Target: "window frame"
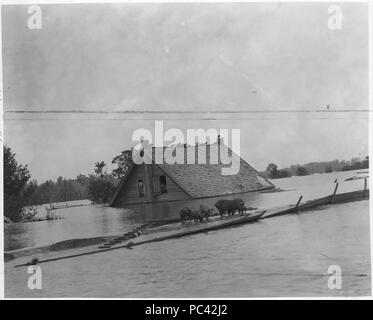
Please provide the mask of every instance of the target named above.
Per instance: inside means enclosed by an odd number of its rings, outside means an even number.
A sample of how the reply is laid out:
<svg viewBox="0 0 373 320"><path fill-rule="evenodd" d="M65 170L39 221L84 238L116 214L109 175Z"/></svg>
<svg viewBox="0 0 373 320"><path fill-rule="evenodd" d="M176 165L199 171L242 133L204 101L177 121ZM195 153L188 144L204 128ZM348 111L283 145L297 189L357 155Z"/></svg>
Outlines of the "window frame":
<svg viewBox="0 0 373 320"><path fill-rule="evenodd" d="M145 192L146 192L145 188L144 179L142 178L138 178L137 181L137 187L138 197L141 198L145 198ZM142 184L142 191L143 191L141 194L140 189L140 180Z"/></svg>

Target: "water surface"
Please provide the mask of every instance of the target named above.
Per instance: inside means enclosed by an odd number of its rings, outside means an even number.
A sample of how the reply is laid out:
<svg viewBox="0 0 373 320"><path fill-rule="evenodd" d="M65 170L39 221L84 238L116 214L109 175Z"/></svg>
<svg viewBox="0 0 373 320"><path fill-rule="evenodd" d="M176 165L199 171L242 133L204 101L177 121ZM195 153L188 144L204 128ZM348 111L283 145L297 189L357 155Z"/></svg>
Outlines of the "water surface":
<svg viewBox="0 0 373 320"><path fill-rule="evenodd" d="M197 209L202 204L213 207L218 198L207 198L198 200L131 206L122 209L97 206L87 206L56 210L56 214L65 219L28 223L5 224L5 250L11 250L29 247L48 245L63 240L124 233L137 226L152 220L160 220L178 217L178 213L181 207L188 206ZM333 192L335 178L340 181L338 192L361 190L364 185L364 180L359 180L344 182L346 178L357 175L355 171L350 171L299 177L295 176L290 178L278 179L272 181L276 186L288 191L277 193L262 193L254 192L243 194L226 196L223 198L243 198L247 206L257 207L263 209L295 203L303 194L303 201L325 196ZM45 208L50 205L38 206L39 217L44 217L46 213ZM71 204L79 203L88 204L90 201L75 201Z"/></svg>
<svg viewBox="0 0 373 320"><path fill-rule="evenodd" d="M41 264L43 275L43 290L29 290L27 286L27 268L14 268L21 258L5 263L5 297L261 297L296 296L365 296L371 294L369 217L369 200L362 200L349 203L325 206L304 212L266 219L250 224L136 247L132 250L122 249L76 258ZM66 219L61 220L9 225L5 225L5 239L7 248L19 248L52 243L60 240L117 233L125 231L150 219L163 219L177 216L177 209L183 205L198 207L201 202L211 206L217 199L194 200L188 203L174 203L143 206L121 209L102 207L80 207L58 210ZM307 200L330 194L334 189L336 177L341 181L356 174L353 172L336 173L274 180L275 185L289 191L276 193L250 193L242 196L247 205L267 208L296 202L301 194ZM339 265L342 271L342 290L332 290L328 288L328 268L332 265ZM339 192L361 190L364 185L363 179L341 183ZM74 254L76 248L61 252L65 254ZM53 253L46 252L40 257L47 258Z"/></svg>
<svg viewBox="0 0 373 320"><path fill-rule="evenodd" d="M47 263L40 265L43 272L43 289L39 291L27 289L27 280L28 276L26 268L13 268L14 261L5 264L5 296L10 297L263 297L292 296L361 296L370 295L370 260L368 200L330 206L319 210L261 220L259 222L188 237L139 246L132 250L122 249L89 256ZM328 269L330 265L339 265L342 271L342 290L330 290L327 285L328 277Z"/></svg>

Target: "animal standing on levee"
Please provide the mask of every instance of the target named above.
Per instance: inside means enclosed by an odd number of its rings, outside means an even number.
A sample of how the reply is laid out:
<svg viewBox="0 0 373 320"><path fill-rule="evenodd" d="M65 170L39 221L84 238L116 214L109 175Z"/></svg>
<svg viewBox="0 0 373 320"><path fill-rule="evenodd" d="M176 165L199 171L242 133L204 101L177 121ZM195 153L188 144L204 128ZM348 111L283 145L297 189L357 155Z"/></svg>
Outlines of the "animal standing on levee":
<svg viewBox="0 0 373 320"><path fill-rule="evenodd" d="M198 222L208 221L210 216L213 214L214 210L213 208L209 208L201 203L199 210L194 210L188 207L183 207L179 212L182 222L189 222L193 221ZM257 208L246 207L242 199L234 199L232 200L220 200L214 204L216 208L217 208L221 217L226 213L229 216L233 215L237 210L241 216L246 210L254 210Z"/></svg>
<svg viewBox="0 0 373 320"><path fill-rule="evenodd" d="M202 220L203 218L207 221L208 221L210 216L214 211L214 209L206 207L205 205L201 204L200 207L200 213L202 216Z"/></svg>
<svg viewBox="0 0 373 320"><path fill-rule="evenodd" d="M229 215L227 216L233 215L237 210L240 215L241 215L247 210L255 210L256 208L249 207L245 207L245 204L243 200L239 198L235 198L237 199L230 200L224 199L220 200L215 203L215 206L218 210L220 215L222 216L225 214Z"/></svg>
<svg viewBox="0 0 373 320"><path fill-rule="evenodd" d="M213 209L210 209L203 205L200 205L200 209L198 210L193 210L188 207L185 207L181 209L179 213L182 221L185 222L189 221L202 222L205 220L208 221L210 215L213 211Z"/></svg>

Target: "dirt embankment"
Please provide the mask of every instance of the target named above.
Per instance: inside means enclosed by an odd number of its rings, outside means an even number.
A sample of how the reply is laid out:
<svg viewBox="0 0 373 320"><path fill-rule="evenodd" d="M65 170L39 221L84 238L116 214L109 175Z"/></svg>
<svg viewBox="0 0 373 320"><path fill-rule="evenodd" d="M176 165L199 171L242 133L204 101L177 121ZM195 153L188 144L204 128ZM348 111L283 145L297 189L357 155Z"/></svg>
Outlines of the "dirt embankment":
<svg viewBox="0 0 373 320"><path fill-rule="evenodd" d="M99 237L76 239L71 239L63 241L58 242L51 245L29 248L24 248L12 251L4 252L4 261L7 262L12 260L23 256L27 256L53 251L59 251L71 249L84 247L92 245L100 244L105 242L110 241L118 236L103 236Z"/></svg>
<svg viewBox="0 0 373 320"><path fill-rule="evenodd" d="M75 239L71 239L63 241L50 245L49 248L50 251L57 251L69 249L82 247L86 246L99 244L109 240L109 239L114 237L92 237L94 238Z"/></svg>

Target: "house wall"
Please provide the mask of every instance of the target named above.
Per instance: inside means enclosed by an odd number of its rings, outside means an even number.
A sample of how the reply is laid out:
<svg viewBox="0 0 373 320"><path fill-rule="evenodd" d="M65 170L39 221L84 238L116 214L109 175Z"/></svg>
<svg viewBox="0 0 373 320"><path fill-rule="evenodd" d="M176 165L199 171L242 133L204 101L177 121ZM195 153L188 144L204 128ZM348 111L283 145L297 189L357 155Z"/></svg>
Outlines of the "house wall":
<svg viewBox="0 0 373 320"><path fill-rule="evenodd" d="M128 179L124 184L117 197L115 201L112 205L114 207L125 207L125 205L137 203L150 203L146 196L141 198L139 196L138 191L137 180L142 179L145 183L145 174L144 165L134 167ZM153 194L153 202L165 201L184 200L192 198L187 194L166 175L167 194ZM161 175L165 175L163 171L156 165L152 165L152 170L148 171L153 173L152 174L153 177L158 177ZM145 189L145 194L147 191Z"/></svg>

